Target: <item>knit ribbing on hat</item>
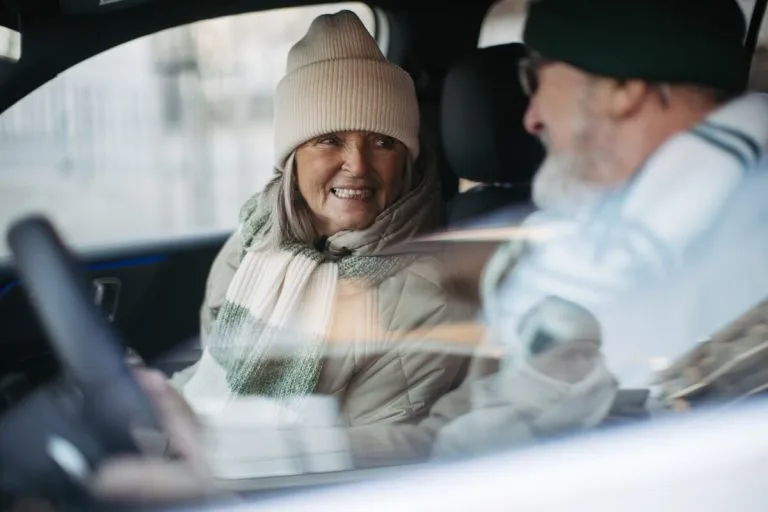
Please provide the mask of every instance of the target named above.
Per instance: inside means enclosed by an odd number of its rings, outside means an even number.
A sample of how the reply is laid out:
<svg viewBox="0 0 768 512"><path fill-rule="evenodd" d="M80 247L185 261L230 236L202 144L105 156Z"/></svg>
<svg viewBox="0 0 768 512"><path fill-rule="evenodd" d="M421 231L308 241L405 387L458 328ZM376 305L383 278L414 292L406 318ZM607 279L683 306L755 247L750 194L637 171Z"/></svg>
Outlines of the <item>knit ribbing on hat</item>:
<svg viewBox="0 0 768 512"><path fill-rule="evenodd" d="M624 79L639 79L655 82L698 84L729 92L740 92L746 84L748 62L742 43L746 26L743 14L735 0L538 0L529 2L527 19L523 39L526 44L547 59L565 62L592 74Z"/></svg>
<svg viewBox="0 0 768 512"><path fill-rule="evenodd" d="M274 109L275 164L282 169L286 159L295 148L307 141L324 134L343 131L364 131L378 133L395 138L404 144L415 161L419 153L419 111L414 84L407 72L387 61L374 40L354 13L346 10L332 15L322 15L314 20L307 33L290 51L287 64L287 74L279 83L275 92Z"/></svg>

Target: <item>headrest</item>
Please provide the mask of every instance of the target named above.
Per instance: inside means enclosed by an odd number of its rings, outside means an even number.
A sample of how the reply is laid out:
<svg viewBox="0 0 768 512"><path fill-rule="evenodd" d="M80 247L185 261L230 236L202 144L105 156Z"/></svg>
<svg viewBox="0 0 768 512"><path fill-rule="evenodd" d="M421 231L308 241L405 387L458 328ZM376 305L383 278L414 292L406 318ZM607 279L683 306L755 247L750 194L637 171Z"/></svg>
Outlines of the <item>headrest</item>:
<svg viewBox="0 0 768 512"><path fill-rule="evenodd" d="M521 88L518 77L518 61L527 54L526 47L521 42L479 49L455 63L446 76L443 89L441 112L441 135L446 158L453 172L460 178L483 183L530 183L544 155L544 149L538 140L526 132L523 126L523 118L529 101Z"/></svg>

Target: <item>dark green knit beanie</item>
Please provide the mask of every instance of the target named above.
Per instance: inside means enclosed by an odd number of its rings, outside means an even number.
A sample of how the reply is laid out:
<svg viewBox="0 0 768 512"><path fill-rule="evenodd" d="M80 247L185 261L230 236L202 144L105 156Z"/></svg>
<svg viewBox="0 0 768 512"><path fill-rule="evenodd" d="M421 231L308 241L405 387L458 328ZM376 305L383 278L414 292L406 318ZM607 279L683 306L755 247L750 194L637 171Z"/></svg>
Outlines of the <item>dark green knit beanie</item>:
<svg viewBox="0 0 768 512"><path fill-rule="evenodd" d="M528 0L528 14L523 37L525 43L544 58L565 62L592 74L622 79L640 79L652 82L677 83L706 86L730 93L738 93L745 89L748 73L748 62L743 43L746 30L745 17L735 0Z"/></svg>

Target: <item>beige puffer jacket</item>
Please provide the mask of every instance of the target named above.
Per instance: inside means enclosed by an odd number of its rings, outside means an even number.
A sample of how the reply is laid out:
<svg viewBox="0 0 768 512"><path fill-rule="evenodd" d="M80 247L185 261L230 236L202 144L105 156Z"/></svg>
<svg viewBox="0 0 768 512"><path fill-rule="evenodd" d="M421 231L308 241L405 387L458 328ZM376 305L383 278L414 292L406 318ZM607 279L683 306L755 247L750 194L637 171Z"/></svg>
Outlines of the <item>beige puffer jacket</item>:
<svg viewBox="0 0 768 512"><path fill-rule="evenodd" d="M356 442L357 427L414 424L424 419L437 400L460 383L464 377L471 346L479 342L480 330L464 329L458 339L446 341L446 335L457 332L451 325L465 325L473 320L476 308L449 297L440 284L439 263L431 258L423 258L384 281L375 289L362 289L344 281L339 282L327 345L328 350L315 392L337 397L350 432L353 455L358 467L385 464L405 459L418 459L429 454L433 435L420 429L411 435L388 436L387 429L376 429L381 435L371 436L369 431ZM208 278L205 299L201 312L203 340L210 329L239 263L241 248L240 237L236 234L227 241L215 260Z"/></svg>

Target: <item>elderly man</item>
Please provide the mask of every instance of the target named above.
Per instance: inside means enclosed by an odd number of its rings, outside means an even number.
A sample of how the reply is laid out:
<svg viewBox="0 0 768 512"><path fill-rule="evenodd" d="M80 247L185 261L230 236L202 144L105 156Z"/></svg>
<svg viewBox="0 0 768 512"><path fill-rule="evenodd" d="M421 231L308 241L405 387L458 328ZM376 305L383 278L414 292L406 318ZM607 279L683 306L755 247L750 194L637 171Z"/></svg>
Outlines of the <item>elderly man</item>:
<svg viewBox="0 0 768 512"><path fill-rule="evenodd" d="M474 452L595 426L605 419L620 388L651 388L654 372L669 365L703 338L768 296L768 208L764 199L768 191L768 97L742 94L748 64L742 44L746 23L736 0L539 0L530 2L524 37L532 56L521 65L521 79L532 100L523 123L546 144L548 155L534 179L533 196L541 211L527 221L553 233L548 240L528 246L522 258L517 242L499 250L485 270L484 307L491 340L507 352L501 371L470 383L472 410L441 428L434 451L440 455ZM546 305L550 312L531 324L526 318ZM565 314L577 305L582 317ZM648 405L660 406L653 393Z"/></svg>

